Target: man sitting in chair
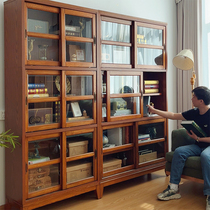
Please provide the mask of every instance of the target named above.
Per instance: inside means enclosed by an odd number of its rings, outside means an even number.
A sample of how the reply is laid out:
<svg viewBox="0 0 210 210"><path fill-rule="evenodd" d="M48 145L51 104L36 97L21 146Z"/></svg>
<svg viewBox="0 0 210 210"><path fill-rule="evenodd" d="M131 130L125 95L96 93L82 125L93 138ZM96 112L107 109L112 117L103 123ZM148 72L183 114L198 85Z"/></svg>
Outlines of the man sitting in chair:
<svg viewBox="0 0 210 210"><path fill-rule="evenodd" d="M157 195L158 199L166 201L173 199L178 199L182 197L179 193L179 184L181 179L181 175L185 164L186 159L191 156L201 156L201 161L202 171L204 182L204 186L203 193L207 196L206 203L206 210L210 210L210 110L209 106L210 102L210 90L206 87L201 86L192 90L193 95L192 100L193 106L196 108L188 110L182 113L174 113L166 111L162 111L154 108L154 107L148 105L148 111L159 115L165 118L176 120L192 120L199 125L202 129L207 135L207 137L198 137L192 130L188 135L195 140L194 144L183 146L178 147L175 151L173 156L170 177L170 182L167 188L161 193Z"/></svg>

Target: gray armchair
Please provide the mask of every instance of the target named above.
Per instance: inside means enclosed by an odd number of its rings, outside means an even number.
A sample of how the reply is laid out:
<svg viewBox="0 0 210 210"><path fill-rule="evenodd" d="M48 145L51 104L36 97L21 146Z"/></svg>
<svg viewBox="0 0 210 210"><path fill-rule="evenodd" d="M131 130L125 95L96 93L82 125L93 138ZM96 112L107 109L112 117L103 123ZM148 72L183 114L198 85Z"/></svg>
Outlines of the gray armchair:
<svg viewBox="0 0 210 210"><path fill-rule="evenodd" d="M194 139L190 138L187 134L185 129L183 128L175 130L172 131L172 151L167 153L166 154L166 164L165 169L166 175L170 175L171 167L172 160L174 152L175 149L180 146L185 145L193 144L195 141ZM198 156L191 156L193 157L189 157L186 161L185 166L183 170L182 177L200 182L203 182L202 170L201 166L200 157Z"/></svg>

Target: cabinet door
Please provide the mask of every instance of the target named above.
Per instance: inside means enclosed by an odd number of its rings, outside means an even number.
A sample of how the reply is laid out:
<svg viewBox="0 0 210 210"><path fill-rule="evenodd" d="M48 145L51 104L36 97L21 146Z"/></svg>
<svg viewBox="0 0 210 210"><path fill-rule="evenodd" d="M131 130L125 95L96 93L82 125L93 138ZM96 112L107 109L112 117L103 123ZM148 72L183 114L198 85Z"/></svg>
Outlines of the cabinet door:
<svg viewBox="0 0 210 210"><path fill-rule="evenodd" d="M131 123L126 123L128 124L123 124L111 126L103 126L102 134L103 134L101 141L101 145L103 145L103 177L109 176L118 173L134 168L134 143L133 128L133 124Z"/></svg>
<svg viewBox="0 0 210 210"><path fill-rule="evenodd" d="M51 65L56 66L60 65L59 50L59 38L60 40L59 31L59 9L57 8L40 5L33 4L29 3L26 3L25 10L26 15L25 26L26 33L25 46L25 50L26 54L25 57L25 61L26 65ZM55 34L54 28L57 29Z"/></svg>
<svg viewBox="0 0 210 210"><path fill-rule="evenodd" d="M139 167L142 166L153 164L164 161L165 159L165 154L167 151L166 130L166 120L164 119L161 119L157 120L153 120L145 122L139 122L138 125L138 159Z"/></svg>
<svg viewBox="0 0 210 210"><path fill-rule="evenodd" d="M91 129L87 129L79 130L69 131L64 134L65 143L66 147L65 152L66 150L64 165L64 174L66 175L66 179L63 179L63 184L64 188L67 188L93 181L96 179L97 168L96 165L96 129L90 128Z"/></svg>
<svg viewBox="0 0 210 210"><path fill-rule="evenodd" d="M90 67L95 67L96 65L96 30L95 26L96 22L95 18L95 14L88 13L70 10L64 9L62 15L63 13L62 18L64 28L63 30L65 31L63 35L64 38L62 42L63 42L63 46L65 46L66 52L63 52L63 65L65 66Z"/></svg>
<svg viewBox="0 0 210 210"><path fill-rule="evenodd" d="M116 121L124 119L130 119L143 116L142 105L143 94L142 87L143 87L142 82L142 73L138 73L132 72L129 73L116 71L108 71L104 73L103 80L103 88L104 90L102 96L102 114L103 120L112 121Z"/></svg>
<svg viewBox="0 0 210 210"><path fill-rule="evenodd" d="M132 48L131 39L131 21L127 21L119 19L111 18L102 16L101 19L101 57L102 67L116 67L127 68L131 68L131 46Z"/></svg>
<svg viewBox="0 0 210 210"><path fill-rule="evenodd" d="M61 147L61 134L57 133L58 134L54 134L35 137L30 137L26 139L28 143L26 149L26 161L28 169L26 173L26 190L27 198L30 198L44 194L59 190L61 189L60 175L61 159L60 160L61 154L60 155Z"/></svg>
<svg viewBox="0 0 210 210"><path fill-rule="evenodd" d="M139 68L145 68L166 69L166 50L165 46L166 38L166 30L164 26L160 26L148 24L140 23L137 22L136 25L136 30L135 28L136 33L135 42L137 47L136 50L137 59L136 60L136 67Z"/></svg>
<svg viewBox="0 0 210 210"><path fill-rule="evenodd" d="M65 127L66 127L91 124L96 123L96 72L92 71L81 71L75 72L77 71L73 71L65 73L64 77L69 83L69 88L66 88L64 104L64 108L63 123Z"/></svg>
<svg viewBox="0 0 210 210"><path fill-rule="evenodd" d="M26 92L26 104L25 108L26 112L26 131L47 130L45 129L59 128L61 125L61 107L60 84L60 71L46 71L32 70L27 72L27 76L26 81L27 81Z"/></svg>

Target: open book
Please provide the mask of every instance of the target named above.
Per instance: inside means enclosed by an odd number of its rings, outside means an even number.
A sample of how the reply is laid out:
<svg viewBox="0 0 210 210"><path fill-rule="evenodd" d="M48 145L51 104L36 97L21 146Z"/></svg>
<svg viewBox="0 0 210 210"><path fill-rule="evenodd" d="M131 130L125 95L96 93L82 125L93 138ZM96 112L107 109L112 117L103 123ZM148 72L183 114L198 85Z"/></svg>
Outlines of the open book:
<svg viewBox="0 0 210 210"><path fill-rule="evenodd" d="M191 133L190 130L191 130L199 137L205 137L208 135L193 121L182 121L181 124L189 133Z"/></svg>

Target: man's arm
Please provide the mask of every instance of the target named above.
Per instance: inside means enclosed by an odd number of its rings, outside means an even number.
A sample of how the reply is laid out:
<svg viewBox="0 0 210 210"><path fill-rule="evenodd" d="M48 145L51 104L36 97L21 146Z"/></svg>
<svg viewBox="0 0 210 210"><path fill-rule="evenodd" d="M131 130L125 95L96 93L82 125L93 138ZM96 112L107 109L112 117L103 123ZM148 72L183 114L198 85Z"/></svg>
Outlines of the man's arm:
<svg viewBox="0 0 210 210"><path fill-rule="evenodd" d="M148 113L149 112L160 115L161 116L165 118L171 119L174 120L185 120L185 119L182 115L181 113L175 113L166 111L162 111L154 108L154 107L147 105L148 109Z"/></svg>

